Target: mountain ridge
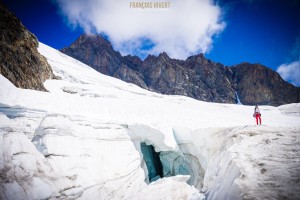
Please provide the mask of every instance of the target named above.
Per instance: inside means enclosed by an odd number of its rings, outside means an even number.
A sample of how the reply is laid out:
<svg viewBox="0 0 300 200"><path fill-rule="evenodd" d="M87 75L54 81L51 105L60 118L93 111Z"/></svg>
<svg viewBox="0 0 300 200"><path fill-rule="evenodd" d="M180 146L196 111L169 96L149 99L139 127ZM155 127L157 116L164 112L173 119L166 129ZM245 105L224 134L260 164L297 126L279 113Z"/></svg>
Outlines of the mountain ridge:
<svg viewBox="0 0 300 200"><path fill-rule="evenodd" d="M264 104L276 106L289 103L295 103L300 101L300 88L296 87L282 79L278 73L269 68L260 64L252 64L245 62L229 67L206 58L202 53L188 57L186 60L181 60L170 58L164 51L157 56L149 55L143 60L136 56L129 55L123 56L119 52L114 50L110 42L100 35L93 35L83 34L73 43L68 47L61 49L62 52L89 65L101 73L135 84L143 88L148 90L170 95L182 95L187 96L204 101L222 103L237 103L237 93L243 104L251 105L258 104Z"/></svg>

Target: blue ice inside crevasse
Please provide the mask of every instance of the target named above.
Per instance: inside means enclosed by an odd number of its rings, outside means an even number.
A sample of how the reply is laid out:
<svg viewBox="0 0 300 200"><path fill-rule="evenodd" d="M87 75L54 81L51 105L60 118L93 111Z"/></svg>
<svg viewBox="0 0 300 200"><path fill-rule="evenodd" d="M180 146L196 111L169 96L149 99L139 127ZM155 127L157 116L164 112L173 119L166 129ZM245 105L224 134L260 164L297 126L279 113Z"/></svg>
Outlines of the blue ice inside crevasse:
<svg viewBox="0 0 300 200"><path fill-rule="evenodd" d="M146 143L141 143L141 149L143 156L143 158L146 164L148 172L148 176L151 183L152 182L158 179L163 177L163 169L161 161L159 156L160 152L155 152L154 147L151 145L146 145Z"/></svg>

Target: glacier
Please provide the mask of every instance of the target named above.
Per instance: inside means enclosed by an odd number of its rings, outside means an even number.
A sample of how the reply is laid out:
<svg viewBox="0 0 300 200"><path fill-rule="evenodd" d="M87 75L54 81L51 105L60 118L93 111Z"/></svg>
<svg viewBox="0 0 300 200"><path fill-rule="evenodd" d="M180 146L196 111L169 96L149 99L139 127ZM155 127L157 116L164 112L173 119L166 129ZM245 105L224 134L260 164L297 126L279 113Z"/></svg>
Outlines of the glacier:
<svg viewBox="0 0 300 200"><path fill-rule="evenodd" d="M261 106L263 126L256 126L252 114L253 106L201 102L187 97L164 95L145 90L134 85L100 74L88 66L46 45L39 43L39 52L46 57L57 79L47 80L44 84L49 93L17 88L0 74L0 199L214 199L300 199L300 104L290 104L277 107Z"/></svg>

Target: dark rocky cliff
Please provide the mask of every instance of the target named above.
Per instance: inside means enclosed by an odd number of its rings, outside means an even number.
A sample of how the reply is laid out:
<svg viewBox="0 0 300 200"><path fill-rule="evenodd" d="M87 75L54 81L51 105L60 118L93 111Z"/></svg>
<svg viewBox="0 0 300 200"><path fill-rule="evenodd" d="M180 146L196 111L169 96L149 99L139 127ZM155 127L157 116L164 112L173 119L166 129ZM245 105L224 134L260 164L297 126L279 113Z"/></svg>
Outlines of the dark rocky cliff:
<svg viewBox="0 0 300 200"><path fill-rule="evenodd" d="M0 73L13 83L16 86L22 88L32 89L45 91L43 84L45 80L53 77L52 69L43 56L38 53L37 49L38 45L38 41L36 37L26 29L18 19L0 2Z"/></svg>
<svg viewBox="0 0 300 200"><path fill-rule="evenodd" d="M300 89L287 82L282 79L278 73L270 69L259 64L242 63L238 65L231 68L234 74L233 78L236 85L235 87L241 101L245 104L249 104L251 105L255 103L265 105L265 104L272 105L280 105L289 103L300 102Z"/></svg>
<svg viewBox="0 0 300 200"><path fill-rule="evenodd" d="M231 77L232 73L229 69L219 64L211 62L211 61L204 58L203 54L189 57L186 61L172 59L165 53L161 53L158 57L150 56L145 60L141 66L142 74L144 75L145 81L149 89L158 92L165 94L185 95L197 99L211 102L232 103L236 102L235 92L230 83L227 77Z"/></svg>
<svg viewBox="0 0 300 200"><path fill-rule="evenodd" d="M170 58L166 53L162 53L158 56L149 55L143 62L139 57L127 55L123 57L120 53L114 50L111 44L100 35L82 35L69 47L62 49L62 52L83 62L89 65L100 72L137 85L143 88L165 94L182 95L188 96L196 99L210 102L229 103L237 103L237 98L235 92L237 92L242 103L249 105L260 104L275 105L275 106L289 103L300 102L300 89L284 81L278 73L262 65L254 64L242 63L233 67L227 67L219 63L213 62L207 59L201 54L189 57L185 61Z"/></svg>

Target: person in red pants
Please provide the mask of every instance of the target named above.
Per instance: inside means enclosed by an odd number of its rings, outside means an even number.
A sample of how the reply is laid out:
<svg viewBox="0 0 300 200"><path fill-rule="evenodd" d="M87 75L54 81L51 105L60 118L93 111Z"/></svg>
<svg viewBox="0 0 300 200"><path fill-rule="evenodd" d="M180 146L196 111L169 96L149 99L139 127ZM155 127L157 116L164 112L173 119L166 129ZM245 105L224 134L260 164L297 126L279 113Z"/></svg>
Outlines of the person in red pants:
<svg viewBox="0 0 300 200"><path fill-rule="evenodd" d="M260 111L258 107L258 105L255 106L253 117L254 116L256 119L256 123L257 125L261 125L261 115Z"/></svg>

